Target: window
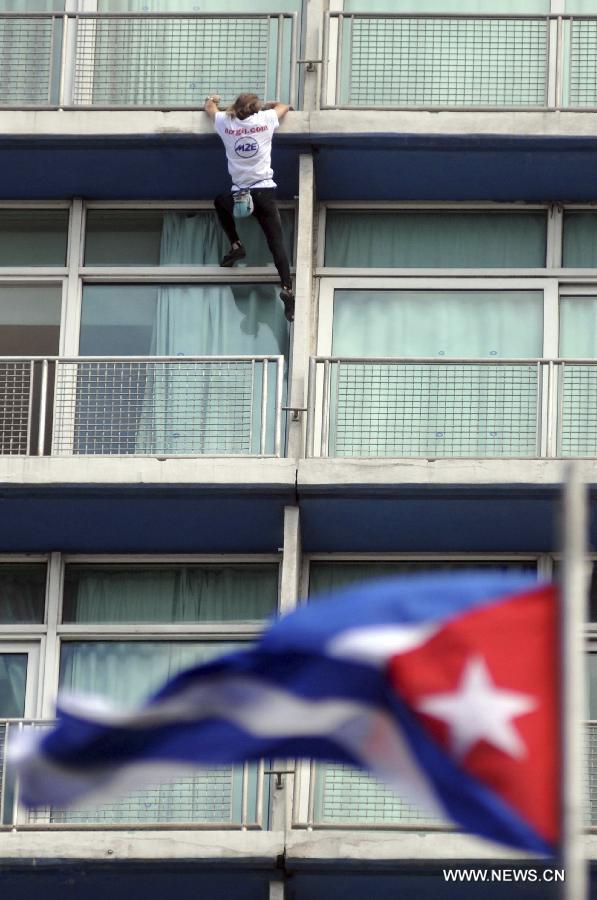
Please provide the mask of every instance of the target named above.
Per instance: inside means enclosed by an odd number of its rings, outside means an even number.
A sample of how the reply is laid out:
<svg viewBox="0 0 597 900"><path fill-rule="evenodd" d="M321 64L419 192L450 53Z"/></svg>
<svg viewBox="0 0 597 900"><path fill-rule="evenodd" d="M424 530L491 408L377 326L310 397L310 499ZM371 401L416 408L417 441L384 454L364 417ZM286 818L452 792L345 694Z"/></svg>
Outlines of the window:
<svg viewBox="0 0 597 900"><path fill-rule="evenodd" d="M273 565L232 566L218 565L100 566L71 564L66 568L64 588L63 619L64 623L147 623L224 622L262 620L274 614L277 606L277 567Z"/></svg>
<svg viewBox="0 0 597 900"><path fill-rule="evenodd" d="M44 622L45 608L46 574L46 567L44 563L38 563L29 565L16 563L0 563L0 625L33 624Z"/></svg>
<svg viewBox="0 0 597 900"><path fill-rule="evenodd" d="M597 267L597 213L592 211L568 211L564 213L563 228L563 267Z"/></svg>
<svg viewBox="0 0 597 900"><path fill-rule="evenodd" d="M320 825L338 824L355 828L386 824L437 825L441 823L406 802L375 779L363 772L347 765L317 764L315 768L315 787L310 821ZM478 560L470 557L466 559L415 559L351 561L311 561L309 567L309 597L325 603L325 594L365 580L402 573L435 572L485 568L513 571L536 572L537 560L499 558Z"/></svg>
<svg viewBox="0 0 597 900"><path fill-rule="evenodd" d="M545 212L515 212L391 211L359 212L352 210L328 209L326 217L326 237L325 266L337 267L504 268L527 267L543 267L545 263L547 222Z"/></svg>
<svg viewBox="0 0 597 900"><path fill-rule="evenodd" d="M0 266L66 266L68 223L69 213L67 209L28 209L0 209Z"/></svg>
<svg viewBox="0 0 597 900"><path fill-rule="evenodd" d="M258 637L266 619L277 615L279 563L276 557L203 559L199 558L66 558L56 553L51 555L47 621L57 622L57 635L44 624L45 561L0 560L0 624L11 627L0 643L0 803L6 825L13 821L13 771L4 765L4 752L19 724L6 725L6 718L35 718L43 710L53 709L58 689L93 695L123 707L140 703L181 670L246 646ZM251 766L209 766L200 770L181 770L174 782L156 782L99 807L19 811L21 823L93 824L186 823L218 828L267 827L268 785L263 776L264 763Z"/></svg>
<svg viewBox="0 0 597 900"><path fill-rule="evenodd" d="M90 209L87 214L85 253L85 266L174 266L178 265L217 266L228 248L227 240L212 209L167 211L149 209L141 210ZM244 265L274 267L262 230L252 217L239 223L238 228L247 251ZM287 252L292 261L294 238L294 215L292 210L280 209Z"/></svg>

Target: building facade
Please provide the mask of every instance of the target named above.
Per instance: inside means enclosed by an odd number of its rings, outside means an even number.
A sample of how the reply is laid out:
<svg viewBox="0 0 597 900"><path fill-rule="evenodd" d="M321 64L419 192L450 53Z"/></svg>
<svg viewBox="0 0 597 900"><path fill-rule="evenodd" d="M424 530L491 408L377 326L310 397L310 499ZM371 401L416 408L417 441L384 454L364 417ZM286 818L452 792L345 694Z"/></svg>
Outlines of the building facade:
<svg viewBox="0 0 597 900"><path fill-rule="evenodd" d="M476 896L477 886L446 881L446 866L487 870L486 897L499 896L503 870L538 871L539 880L509 886L515 897L556 897L546 866L458 832L421 814L363 774L344 767L289 760L187 773L90 808L24 810L6 751L16 732L50 722L59 689L83 691L132 704L184 667L255 639L268 619L344 584L389 572L497 566L550 576L558 571L558 493L566 458L579 458L588 484L597 484L597 4L594 0L253 0L5 0L0 5L1 118L0 175L0 878L10 898L125 896L261 900L360 900L363 896L445 898ZM275 269L255 221L240 223L248 257L232 270L218 267L225 246L211 199L229 185L222 146L201 106L215 90L228 102L243 89L293 105L274 139L273 161L296 290L296 318L291 328L284 318ZM593 655L597 606L593 602L586 636L591 705L587 712L587 850L594 859L597 655Z"/></svg>

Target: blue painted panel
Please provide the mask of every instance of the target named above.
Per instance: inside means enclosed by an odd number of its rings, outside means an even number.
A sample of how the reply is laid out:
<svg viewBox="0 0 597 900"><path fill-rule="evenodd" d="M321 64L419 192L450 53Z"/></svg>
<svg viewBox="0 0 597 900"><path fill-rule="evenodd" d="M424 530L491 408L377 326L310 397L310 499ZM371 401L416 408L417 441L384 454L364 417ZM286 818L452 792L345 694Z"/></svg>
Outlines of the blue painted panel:
<svg viewBox="0 0 597 900"><path fill-rule="evenodd" d="M287 900L362 900L366 897L373 897L377 900L415 900L478 900L482 896L484 900L502 900L507 896L509 900L555 900L559 896L557 886L542 883L526 884L502 883L496 882L483 884L482 891L477 883L446 883L441 871L428 870L413 874L378 874L374 875L361 873L340 874L324 873L313 874L301 872L293 877L290 890L287 894Z"/></svg>
<svg viewBox="0 0 597 900"><path fill-rule="evenodd" d="M511 136L382 134L360 135L278 135L274 144L273 163L282 198L292 198L298 191L298 153L314 150L318 197L323 200L471 200L584 201L596 199L597 138L535 138ZM142 137L3 139L0 143L0 199L46 199L76 196L101 199L208 199L229 186L223 149L216 135L149 135Z"/></svg>
<svg viewBox="0 0 597 900"><path fill-rule="evenodd" d="M387 495L303 495L300 501L303 545L306 552L422 552L426 551L445 552L553 551L557 544L555 532L556 500L539 492L515 496L497 492L490 494L473 494L465 488L448 494L422 487L418 493L402 493L388 490Z"/></svg>
<svg viewBox="0 0 597 900"><path fill-rule="evenodd" d="M47 900L121 900L162 900L167 897L185 900L268 900L268 873L234 871L210 873L196 870L177 871L165 862L159 869L148 864L143 871L114 863L110 868L79 865L12 869L8 867L0 872L3 896L12 900L34 900L37 896Z"/></svg>
<svg viewBox="0 0 597 900"><path fill-rule="evenodd" d="M37 491L33 493L4 491L0 499L0 552L48 552L55 549L70 552L276 552L283 542L283 505L293 502L293 496L276 493L209 494L187 489L179 492L165 490L161 492L103 491L82 489L78 491Z"/></svg>

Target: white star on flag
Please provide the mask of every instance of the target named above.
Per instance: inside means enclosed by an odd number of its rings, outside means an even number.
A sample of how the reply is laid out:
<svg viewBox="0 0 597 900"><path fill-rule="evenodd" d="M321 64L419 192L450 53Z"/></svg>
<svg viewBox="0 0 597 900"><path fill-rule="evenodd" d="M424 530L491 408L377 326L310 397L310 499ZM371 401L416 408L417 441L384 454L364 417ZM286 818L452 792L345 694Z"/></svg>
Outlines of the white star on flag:
<svg viewBox="0 0 597 900"><path fill-rule="evenodd" d="M527 748L512 720L535 709L537 704L533 697L522 693L498 688L493 681L483 657L478 656L469 658L464 668L457 688L452 692L433 694L423 697L417 704L417 708L428 715L446 722L449 727L452 750L455 756L461 760L477 742L483 740L513 757L519 758L525 755Z"/></svg>

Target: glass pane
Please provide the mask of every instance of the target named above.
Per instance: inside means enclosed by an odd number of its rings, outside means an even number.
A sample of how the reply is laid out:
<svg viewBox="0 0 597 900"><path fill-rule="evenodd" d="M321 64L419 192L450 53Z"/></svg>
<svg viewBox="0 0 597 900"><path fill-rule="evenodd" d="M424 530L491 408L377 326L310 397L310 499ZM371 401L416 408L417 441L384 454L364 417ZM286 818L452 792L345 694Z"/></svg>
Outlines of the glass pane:
<svg viewBox="0 0 597 900"><path fill-rule="evenodd" d="M323 824L350 824L354 826L378 823L395 823L415 825L439 824L439 820L419 810L370 775L346 765L321 763L316 766L315 785L315 820ZM397 574L489 568L493 570L536 572L536 561L508 560L491 561L471 560L449 560L349 562L311 562L309 572L309 598L316 601L325 600L328 593L371 579L386 577Z"/></svg>
<svg viewBox="0 0 597 900"><path fill-rule="evenodd" d="M326 218L325 266L345 267L434 267L457 268L543 267L545 263L546 239L546 213L467 212L463 213L441 212L360 212L329 209Z"/></svg>
<svg viewBox="0 0 597 900"><path fill-rule="evenodd" d="M70 642L64 641L61 648L60 689L102 697L120 705L135 706L146 699L167 681L186 668L238 648L238 644L219 642L177 641L84 641Z"/></svg>
<svg viewBox="0 0 597 900"><path fill-rule="evenodd" d="M180 671L245 645L221 642L175 641L93 641L89 642L63 642L61 653L60 687L66 690L92 694L123 705L137 705ZM126 796L96 808L60 810L51 810L51 821L72 823L91 822L113 823L134 822L201 822L215 827L241 823L243 767L209 765L199 770L190 768L189 774L178 774L175 781L157 781ZM247 796L248 804L247 823L256 823L258 803L258 783L256 766L249 766Z"/></svg>
<svg viewBox="0 0 597 900"><path fill-rule="evenodd" d="M597 358L597 296L584 296L568 296L560 298L560 342L559 355L564 358Z"/></svg>
<svg viewBox="0 0 597 900"><path fill-rule="evenodd" d="M543 311L543 296L541 291L388 291L343 290L334 292L333 353L341 356L468 357L528 358L540 356L542 351Z"/></svg>
<svg viewBox="0 0 597 900"><path fill-rule="evenodd" d="M597 720L597 653L587 653L587 661L589 685L589 718L592 720Z"/></svg>
<svg viewBox="0 0 597 900"><path fill-rule="evenodd" d="M532 560L501 559L492 561L471 559L467 560L411 560L364 562L311 562L309 570L309 599L324 599L328 593L372 579L387 577L400 574L433 573L468 570L490 569L496 571L519 572L523 573L536 572L536 561Z"/></svg>
<svg viewBox="0 0 597 900"><path fill-rule="evenodd" d="M75 454L187 455L272 453L274 448L277 367L275 363L252 362L250 357L264 355L286 355L289 330L275 284L91 285L84 287L80 345L81 355L193 357L242 356L248 359L227 360L97 361L78 364ZM265 382L268 391L265 412L266 447L261 447L262 402ZM64 372L64 396L72 389L73 372Z"/></svg>
<svg viewBox="0 0 597 900"><path fill-rule="evenodd" d="M367 0L366 4L361 0L344 0L344 10L354 12L435 13L477 13L482 14L499 13L503 14L546 13L550 12L550 0ZM594 4L594 0L585 1ZM575 0L576 3L583 0Z"/></svg>
<svg viewBox="0 0 597 900"><path fill-rule="evenodd" d="M28 13L35 12L59 12L64 10L64 0L0 0L0 12L24 12Z"/></svg>
<svg viewBox="0 0 597 900"><path fill-rule="evenodd" d="M0 266L64 266L66 261L69 210L7 210L0 210Z"/></svg>
<svg viewBox="0 0 597 900"><path fill-rule="evenodd" d="M140 355L228 355L283 354L287 346L288 328L276 285L243 284L236 283L229 285L216 284L168 285L85 285L83 293L80 346L80 355L106 355L117 356Z"/></svg>
<svg viewBox="0 0 597 900"><path fill-rule="evenodd" d="M59 338L62 289L60 285L0 285L0 356L10 356L57 355L59 350Z"/></svg>
<svg viewBox="0 0 597 900"><path fill-rule="evenodd" d="M230 247L213 210L184 211L142 210L92 210L87 213L85 265L91 266L118 265L181 265L216 266ZM262 231L256 219L249 217L238 224L239 232L247 250L247 257L236 266L273 266L273 260ZM294 211L280 210L287 252L292 260L294 241Z"/></svg>
<svg viewBox="0 0 597 900"><path fill-rule="evenodd" d="M597 267L597 213L591 212L564 213L563 238L563 267Z"/></svg>
<svg viewBox="0 0 597 900"><path fill-rule="evenodd" d="M46 572L46 567L44 563L32 565L10 564L0 564L0 624L31 624L44 623Z"/></svg>
<svg viewBox="0 0 597 900"><path fill-rule="evenodd" d="M171 623L182 622L259 620L275 614L277 606L278 570L277 565L217 566L186 566L120 567L68 565L65 576L63 621L68 622L87 623L154 622Z"/></svg>
<svg viewBox="0 0 597 900"><path fill-rule="evenodd" d="M0 653L0 719L7 718L22 718L25 713L25 697L28 655L17 653Z"/></svg>
<svg viewBox="0 0 597 900"><path fill-rule="evenodd" d="M98 0L98 11L103 12L151 11L158 12L172 12L199 11L207 13L248 12L299 12L302 5L302 0L202 0L200 7L196 0Z"/></svg>

